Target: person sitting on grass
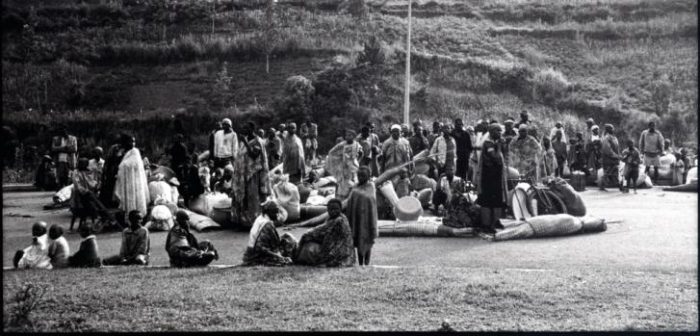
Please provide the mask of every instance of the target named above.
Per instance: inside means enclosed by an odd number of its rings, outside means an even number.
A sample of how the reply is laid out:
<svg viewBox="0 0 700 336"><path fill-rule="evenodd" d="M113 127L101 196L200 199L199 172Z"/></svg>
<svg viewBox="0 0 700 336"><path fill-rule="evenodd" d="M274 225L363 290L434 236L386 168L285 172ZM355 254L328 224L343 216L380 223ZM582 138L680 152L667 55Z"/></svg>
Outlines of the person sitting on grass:
<svg viewBox="0 0 700 336"><path fill-rule="evenodd" d="M243 266L255 266L259 265L266 266L284 266L292 263L292 258L282 256L281 251L282 243L274 224L277 219L279 211L279 206L273 201L269 199L261 204L262 212L256 219L251 229L247 246L243 256Z"/></svg>
<svg viewBox="0 0 700 336"><path fill-rule="evenodd" d="M51 269L52 267L48 253L48 239L46 233L47 231L45 222L41 221L33 224L32 229L32 244L28 247L22 250L17 251L14 257L13 262L14 266L21 269L26 268L47 269Z"/></svg>
<svg viewBox="0 0 700 336"><path fill-rule="evenodd" d="M60 225L54 224L50 228L48 233L51 243L49 247L48 255L51 261L53 268L63 268L68 266L68 257L70 254L70 250L69 245L67 241L63 235L63 229Z"/></svg>
<svg viewBox="0 0 700 336"><path fill-rule="evenodd" d="M143 217L139 210L132 210L128 215L130 226L122 231L122 237L121 248L119 254L104 259L104 265L149 265L150 244L149 231L141 225Z"/></svg>
<svg viewBox="0 0 700 336"><path fill-rule="evenodd" d="M342 204L339 199L333 198L327 204L327 210L329 217L325 223L313 229L302 235L298 245L299 247L293 258L295 263L304 265L326 267L341 267L354 265L356 260L354 251L352 231L349 225L347 218L342 212Z"/></svg>
<svg viewBox="0 0 700 336"><path fill-rule="evenodd" d="M79 234L84 239L80 244L79 250L67 260L70 267L100 267L102 263L99 254L99 250L95 235L92 232L92 228L89 224L78 227Z"/></svg>
<svg viewBox="0 0 700 336"><path fill-rule="evenodd" d="M189 229L189 215L184 210L179 210L176 214L176 222L174 227L170 230L166 239L166 243L165 248L169 256L171 267L190 267L205 266L209 264L214 260L218 260L218 253L211 242L207 241L198 242Z"/></svg>
<svg viewBox="0 0 700 336"><path fill-rule="evenodd" d="M629 189L630 185L634 187L634 193L637 194L637 181L639 174L639 168L641 161L641 155L638 149L634 147L634 141L628 139L627 144L627 148L623 151L622 156L622 160L625 164L624 171L624 177L628 185L623 190L624 193L629 193Z"/></svg>

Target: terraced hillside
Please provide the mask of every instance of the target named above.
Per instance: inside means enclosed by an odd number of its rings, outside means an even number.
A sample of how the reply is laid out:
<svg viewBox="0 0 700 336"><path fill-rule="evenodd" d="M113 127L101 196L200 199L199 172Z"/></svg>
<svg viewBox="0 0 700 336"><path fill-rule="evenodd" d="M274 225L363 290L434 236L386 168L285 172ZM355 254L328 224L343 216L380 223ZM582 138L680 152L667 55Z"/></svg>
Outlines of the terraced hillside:
<svg viewBox="0 0 700 336"><path fill-rule="evenodd" d="M42 146L46 139L32 133L37 124L59 122L84 126L74 132L85 132L86 144L107 141L94 135L126 126L147 137L146 128L160 126L164 136L174 132L172 117L200 121L191 130L193 142L201 142L213 119L226 115L238 120L251 117L268 126L308 113L324 124L322 147L328 147L340 127L355 127L370 118L384 126L401 118L406 27L406 2L390 0L347 1L280 1L268 12L264 1L222 0L213 5L202 1L122 0L116 4L75 4L45 0L33 2L33 8L20 1L3 3L3 105L6 123L15 128L19 139ZM677 145L696 147L697 129L697 2L690 0L655 1L651 0L571 0L467 1L413 1L412 115L425 121L463 116L470 122L487 115L502 120L528 108L539 125L549 127L557 120L563 120L571 133L580 128L586 117L619 125L625 136L637 137L649 118L658 119L664 134L671 135ZM300 91L285 79L296 74L310 79L315 90ZM143 144L151 156L158 156L163 138ZM666 97L671 99L666 111L661 104Z"/></svg>

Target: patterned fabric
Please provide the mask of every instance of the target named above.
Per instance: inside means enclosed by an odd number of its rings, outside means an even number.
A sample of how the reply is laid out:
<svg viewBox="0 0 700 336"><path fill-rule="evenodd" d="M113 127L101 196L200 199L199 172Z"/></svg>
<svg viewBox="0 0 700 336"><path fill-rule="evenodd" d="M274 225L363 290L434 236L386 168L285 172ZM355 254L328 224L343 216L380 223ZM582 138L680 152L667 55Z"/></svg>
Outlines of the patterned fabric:
<svg viewBox="0 0 700 336"><path fill-rule="evenodd" d="M318 254L310 258L306 258L304 264L315 266L337 267L352 266L355 262L355 257L352 231L345 215L342 214L334 219L329 219L323 224L309 231L302 236L299 244L299 251L308 243L314 243L319 244Z"/></svg>
<svg viewBox="0 0 700 336"><path fill-rule="evenodd" d="M77 143L77 137L70 135L66 138L61 136L57 136L53 137L52 146L52 150L54 154L54 161L58 163L59 162L67 162L69 169L75 169L77 165L77 154L78 150Z"/></svg>
<svg viewBox="0 0 700 336"><path fill-rule="evenodd" d="M602 161L603 165L609 165L618 164L620 160L620 149L618 139L614 135L610 134L606 134L601 142L601 153Z"/></svg>
<svg viewBox="0 0 700 336"><path fill-rule="evenodd" d="M283 266L291 263L291 259L282 256L281 251L282 243L273 222L266 215L260 215L256 220L250 232L249 242L243 257L243 266L250 266L261 265L268 266Z"/></svg>
<svg viewBox="0 0 700 336"><path fill-rule="evenodd" d="M166 238L166 243L165 248L169 256L171 266L176 267L185 267L206 266L216 258L217 253L213 245L208 241L198 242L192 233L187 228L178 224L171 229ZM213 250L214 253L205 253ZM191 225L187 222L186 226Z"/></svg>
<svg viewBox="0 0 700 336"><path fill-rule="evenodd" d="M443 136L437 138L433 146L430 151L431 156L437 154L436 160L442 169L447 169L447 167L452 167L453 169L456 165L456 142L453 137L449 137L448 139Z"/></svg>
<svg viewBox="0 0 700 336"><path fill-rule="evenodd" d="M508 165L518 170L519 174L537 181L540 175L539 166L542 149L540 145L534 137L528 135L523 138L514 138L509 145Z"/></svg>
<svg viewBox="0 0 700 336"><path fill-rule="evenodd" d="M251 225L255 219L261 212L260 205L267 197L271 193L268 172L267 157L259 138L256 136L250 140L243 138L241 139L237 157L234 163L234 171L231 196L232 200L232 220L246 227ZM248 140L248 147L243 143Z"/></svg>
<svg viewBox="0 0 700 336"><path fill-rule="evenodd" d="M364 154L360 162L360 166L361 165L369 166L371 171L371 176L379 176L379 168L378 157L382 154L380 146L381 144L377 135L371 132L367 138L362 138L362 134L358 135L356 141L361 145Z"/></svg>
<svg viewBox="0 0 700 336"><path fill-rule="evenodd" d="M406 139L400 138L396 140L392 137L391 137L385 141L382 146L382 151L384 158L383 166L382 167L382 172L387 170L408 162L411 161L412 155L410 145Z"/></svg>
<svg viewBox="0 0 700 336"><path fill-rule="evenodd" d="M378 235L377 222L378 217L377 210L376 189L374 183L368 182L364 184L356 186L351 192L348 201L345 213L353 233L354 246L361 250L365 250L373 245L375 239Z"/></svg>
<svg viewBox="0 0 700 336"><path fill-rule="evenodd" d="M345 140L331 149L328 153L325 166L326 171L336 178L337 184L336 197L343 199L349 195L351 189L357 182L357 172L359 168L359 162L363 156L362 146L356 141L349 145Z"/></svg>
<svg viewBox="0 0 700 336"><path fill-rule="evenodd" d="M138 148L133 148L127 152L119 165L114 194L120 200L119 208L127 213L133 210L138 210L143 214L147 214L147 205L150 201L150 196L148 190L148 184L143 162Z"/></svg>
<svg viewBox="0 0 700 336"><path fill-rule="evenodd" d="M98 209L92 209L88 193L92 193L94 196L97 192L97 187L98 183L94 178L94 174L89 171L82 171L74 170L72 180L74 188L71 194L71 208L75 211L89 210L94 211Z"/></svg>
<svg viewBox="0 0 700 336"><path fill-rule="evenodd" d="M542 177L549 176L553 176L558 166L557 158L554 149L550 148L547 150L543 150L541 157L542 157L540 171Z"/></svg>
<svg viewBox="0 0 700 336"><path fill-rule="evenodd" d="M442 221L443 225L450 227L458 228L473 227L478 222L480 214L480 207L470 203L466 196L462 194L457 194L445 205L445 216Z"/></svg>

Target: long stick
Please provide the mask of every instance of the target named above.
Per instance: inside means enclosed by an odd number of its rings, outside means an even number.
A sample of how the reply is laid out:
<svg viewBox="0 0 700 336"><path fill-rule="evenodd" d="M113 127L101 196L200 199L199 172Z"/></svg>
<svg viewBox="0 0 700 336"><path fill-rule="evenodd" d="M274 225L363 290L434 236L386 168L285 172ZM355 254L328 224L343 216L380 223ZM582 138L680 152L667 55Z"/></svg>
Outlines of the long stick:
<svg viewBox="0 0 700 336"><path fill-rule="evenodd" d="M411 43L411 8L412 0L408 0L408 22L407 31L408 29L407 38L406 60L405 77L404 108L404 123L409 124L410 116L409 118L410 105L410 65Z"/></svg>

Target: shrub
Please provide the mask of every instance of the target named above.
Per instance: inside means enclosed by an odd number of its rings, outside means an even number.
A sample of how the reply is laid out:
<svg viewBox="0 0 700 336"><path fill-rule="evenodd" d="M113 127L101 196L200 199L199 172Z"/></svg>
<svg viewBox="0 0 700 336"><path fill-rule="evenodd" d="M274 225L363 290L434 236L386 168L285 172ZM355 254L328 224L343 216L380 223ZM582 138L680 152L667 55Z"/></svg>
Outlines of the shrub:
<svg viewBox="0 0 700 336"><path fill-rule="evenodd" d="M37 285L30 282L23 284L21 289L17 292L12 299L12 306L10 314L9 325L11 327L19 328L23 330L33 325L32 317L31 314L39 303L47 291L48 287L43 285Z"/></svg>
<svg viewBox="0 0 700 336"><path fill-rule="evenodd" d="M549 67L548 69L540 70L533 76L532 83L533 87L532 96L535 100L550 106L560 99L565 96L571 84L569 82L562 73Z"/></svg>

